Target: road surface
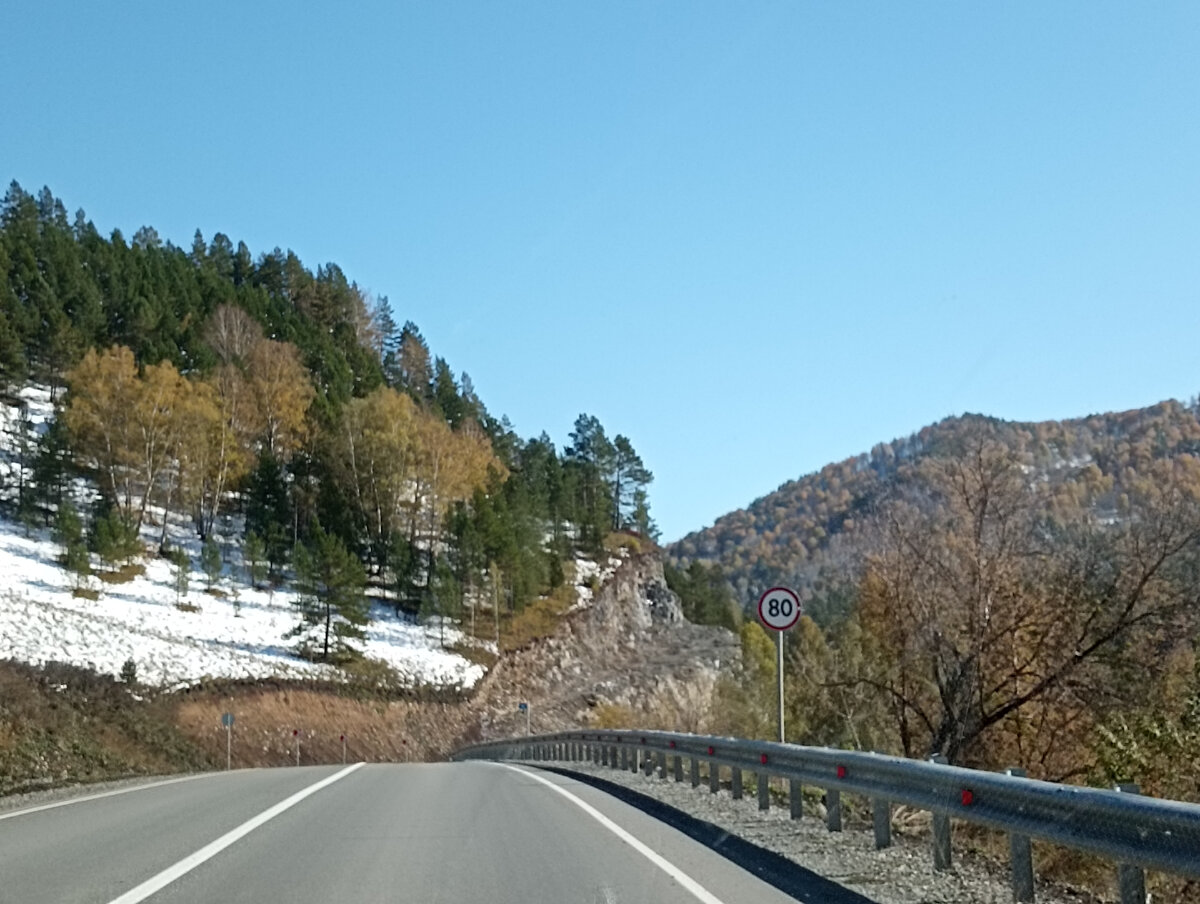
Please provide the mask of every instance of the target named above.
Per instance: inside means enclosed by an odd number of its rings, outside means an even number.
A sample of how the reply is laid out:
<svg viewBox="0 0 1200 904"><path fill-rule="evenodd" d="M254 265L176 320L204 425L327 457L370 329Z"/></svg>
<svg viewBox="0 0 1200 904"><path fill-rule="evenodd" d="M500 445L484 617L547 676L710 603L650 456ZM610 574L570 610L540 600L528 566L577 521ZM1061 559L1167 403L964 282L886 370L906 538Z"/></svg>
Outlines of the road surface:
<svg viewBox="0 0 1200 904"><path fill-rule="evenodd" d="M595 788L557 774L490 763L471 762L454 764L372 765L235 771L186 778L0 814L0 901L4 904L262 904L327 904L331 902L414 902L418 904L577 902L584 904L779 904L795 900L674 829Z"/></svg>

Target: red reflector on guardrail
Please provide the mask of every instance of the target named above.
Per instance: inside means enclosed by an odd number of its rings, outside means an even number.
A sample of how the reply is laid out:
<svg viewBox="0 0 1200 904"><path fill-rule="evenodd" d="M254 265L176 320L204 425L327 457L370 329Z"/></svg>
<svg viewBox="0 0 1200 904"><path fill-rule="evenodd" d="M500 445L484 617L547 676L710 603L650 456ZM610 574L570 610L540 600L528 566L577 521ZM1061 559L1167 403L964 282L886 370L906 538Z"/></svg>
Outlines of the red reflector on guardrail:
<svg viewBox="0 0 1200 904"><path fill-rule="evenodd" d="M640 739L640 743L642 744L646 744L646 740L644 737Z"/></svg>
<svg viewBox="0 0 1200 904"><path fill-rule="evenodd" d="M846 769L843 765L839 765L836 770L837 778L842 779L846 778Z"/></svg>
<svg viewBox="0 0 1200 904"><path fill-rule="evenodd" d="M710 755L714 755L714 748L710 745L707 749L707 753Z"/></svg>
<svg viewBox="0 0 1200 904"><path fill-rule="evenodd" d="M675 749L676 747L676 742L674 741L670 741L669 744L670 749Z"/></svg>
<svg viewBox="0 0 1200 904"><path fill-rule="evenodd" d="M974 796L971 790L964 789L961 794L961 801L964 806L969 806L973 804L974 800Z"/></svg>
<svg viewBox="0 0 1200 904"><path fill-rule="evenodd" d="M765 765L768 761L768 755L764 752L760 757L760 762Z"/></svg>

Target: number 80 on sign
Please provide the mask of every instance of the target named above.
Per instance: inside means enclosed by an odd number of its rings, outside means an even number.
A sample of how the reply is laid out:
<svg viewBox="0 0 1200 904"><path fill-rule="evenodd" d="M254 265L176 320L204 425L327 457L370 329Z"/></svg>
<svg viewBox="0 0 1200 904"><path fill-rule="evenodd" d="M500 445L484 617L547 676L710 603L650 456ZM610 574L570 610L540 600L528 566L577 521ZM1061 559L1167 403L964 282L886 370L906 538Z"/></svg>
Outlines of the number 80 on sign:
<svg viewBox="0 0 1200 904"><path fill-rule="evenodd" d="M800 600L795 592L787 588L777 587L768 590L760 597L758 608L760 621L767 627L777 631L784 631L794 626L802 612Z"/></svg>

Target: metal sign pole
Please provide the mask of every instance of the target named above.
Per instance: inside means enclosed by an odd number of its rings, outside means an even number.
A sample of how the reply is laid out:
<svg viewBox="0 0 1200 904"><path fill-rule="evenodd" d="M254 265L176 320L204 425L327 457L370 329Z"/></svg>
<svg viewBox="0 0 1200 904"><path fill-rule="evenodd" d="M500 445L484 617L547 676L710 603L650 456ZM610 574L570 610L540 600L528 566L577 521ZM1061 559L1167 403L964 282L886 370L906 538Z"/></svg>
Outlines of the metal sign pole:
<svg viewBox="0 0 1200 904"><path fill-rule="evenodd" d="M778 719L779 743L785 743L784 704L784 631L777 631L777 668L778 690Z"/></svg>
<svg viewBox="0 0 1200 904"><path fill-rule="evenodd" d="M225 727L227 735L227 771L231 770L231 734L234 723L234 714L227 712L222 714L222 725Z"/></svg>
<svg viewBox="0 0 1200 904"><path fill-rule="evenodd" d="M764 626L776 632L777 638L777 694L778 736L780 744L785 742L784 687L784 633L795 625L801 616L802 604L796 592L786 587L774 587L761 594L758 605L759 619Z"/></svg>

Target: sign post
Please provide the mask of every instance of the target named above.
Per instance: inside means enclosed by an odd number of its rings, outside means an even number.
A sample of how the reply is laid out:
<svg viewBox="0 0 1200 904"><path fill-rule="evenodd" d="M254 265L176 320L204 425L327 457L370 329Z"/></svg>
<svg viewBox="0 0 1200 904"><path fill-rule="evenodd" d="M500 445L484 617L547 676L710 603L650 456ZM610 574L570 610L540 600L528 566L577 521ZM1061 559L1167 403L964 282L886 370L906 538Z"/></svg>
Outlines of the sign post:
<svg viewBox="0 0 1200 904"><path fill-rule="evenodd" d="M531 733L530 716L530 708L528 702L521 701L518 705L518 712L524 712L526 716L526 734L528 737Z"/></svg>
<svg viewBox="0 0 1200 904"><path fill-rule="evenodd" d="M222 724L225 728L227 736L227 771L231 769L231 732L234 721L234 717L232 713L225 712L222 716Z"/></svg>
<svg viewBox="0 0 1200 904"><path fill-rule="evenodd" d="M342 751L342 763L345 764L346 762L346 737L344 733L341 735Z"/></svg>
<svg viewBox="0 0 1200 904"><path fill-rule="evenodd" d="M295 754L296 766L300 766L300 743L299 730L294 728L293 732L293 736L295 740Z"/></svg>
<svg viewBox="0 0 1200 904"><path fill-rule="evenodd" d="M793 627L799 619L803 608L797 595L791 588L775 587L766 591L760 598L758 606L759 618L763 625L777 633L778 726L780 743L785 741L784 722L784 632Z"/></svg>

